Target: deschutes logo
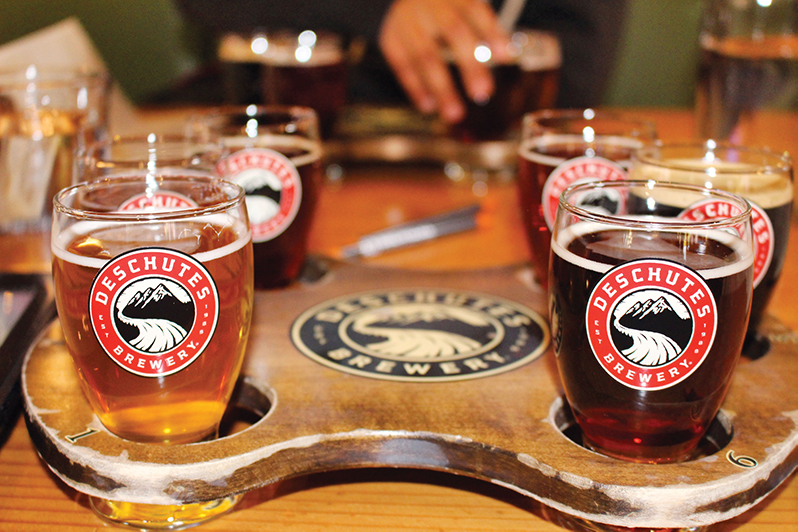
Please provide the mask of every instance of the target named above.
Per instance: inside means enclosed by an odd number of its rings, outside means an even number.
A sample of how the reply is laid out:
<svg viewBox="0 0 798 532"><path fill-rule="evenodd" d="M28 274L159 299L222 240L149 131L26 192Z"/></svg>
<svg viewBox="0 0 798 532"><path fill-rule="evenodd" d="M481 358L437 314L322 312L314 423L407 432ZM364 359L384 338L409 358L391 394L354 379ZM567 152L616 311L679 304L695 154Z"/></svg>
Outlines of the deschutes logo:
<svg viewBox="0 0 798 532"><path fill-rule="evenodd" d="M617 381L631 388L643 390L657 390L667 388L685 379L699 367L712 347L717 327L717 309L713 295L700 275L688 267L671 261L652 259L642 259L625 263L608 271L595 286L589 299L586 316L586 328L591 349L602 368Z"/></svg>
<svg viewBox="0 0 798 532"><path fill-rule="evenodd" d="M753 287L756 288L760 284L768 270L773 259L775 234L772 223L768 215L760 206L749 200L752 209L751 218L753 233L754 262L753 269ZM679 218L695 221L726 219L741 214L740 208L728 201L719 199L705 199L692 205L680 213ZM737 231L738 236L742 236L739 230Z"/></svg>
<svg viewBox="0 0 798 532"><path fill-rule="evenodd" d="M93 330L101 346L111 359L127 371L145 377L159 377L173 374L185 368L201 355L214 334L219 312L218 292L214 281L204 266L189 255L167 248L140 248L123 254L110 261L98 273L91 287L89 303L89 314Z"/></svg>
<svg viewBox="0 0 798 532"><path fill-rule="evenodd" d="M119 208L120 211L149 212L159 212L176 210L194 208L198 206L193 200L181 194L171 191L159 191L152 193L143 193L132 197L125 201Z"/></svg>
<svg viewBox="0 0 798 532"><path fill-rule="evenodd" d="M487 295L439 290L419 289L356 294L325 302L310 309L297 318L292 327L292 340L299 350L315 361L341 371L371 378L407 381L442 381L472 379L509 371L538 358L548 346L549 334L544 318L517 303Z"/></svg>
<svg viewBox="0 0 798 532"><path fill-rule="evenodd" d="M553 228L560 195L569 186L579 183L593 181L606 181L627 179L628 175L624 168L612 161L604 158L583 156L567 160L554 169L547 179L543 189L542 197L543 213L549 230ZM591 206L604 209L610 214L616 213L621 199L608 194L608 191L601 191L600 194L580 199L580 205Z"/></svg>
<svg viewBox="0 0 798 532"><path fill-rule="evenodd" d="M294 164L282 154L273 150L262 148L247 148L234 152L220 163L220 167L227 178L241 186L246 192L246 201L252 232L253 242L262 242L270 240L281 234L294 220L302 200L302 186L299 174Z"/></svg>

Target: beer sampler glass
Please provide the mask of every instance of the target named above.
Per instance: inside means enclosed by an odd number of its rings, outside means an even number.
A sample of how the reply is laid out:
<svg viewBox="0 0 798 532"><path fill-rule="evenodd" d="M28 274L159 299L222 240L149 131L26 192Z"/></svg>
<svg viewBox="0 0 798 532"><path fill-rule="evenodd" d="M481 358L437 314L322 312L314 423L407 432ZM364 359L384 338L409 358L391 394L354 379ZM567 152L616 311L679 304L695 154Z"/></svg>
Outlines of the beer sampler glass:
<svg viewBox="0 0 798 532"><path fill-rule="evenodd" d="M528 239L533 270L539 282L545 286L546 282L551 235L560 195L569 185L592 180L614 180L627 179L632 152L657 138L654 127L650 122L628 118L611 112L586 109L582 110L547 110L531 113L524 116L517 180L518 193L522 218Z"/></svg>
<svg viewBox="0 0 798 532"><path fill-rule="evenodd" d="M117 175L127 175L146 172L169 173L183 175L194 172L205 173L214 172L222 155L221 147L216 143L181 135L168 135L151 133L146 135L118 136L91 144L77 152L75 164L75 182L86 181Z"/></svg>
<svg viewBox="0 0 798 532"><path fill-rule="evenodd" d="M726 190L744 197L751 203L754 235L754 290L749 332L755 332L760 323L784 265L788 243L793 196L793 171L789 155L763 149L739 146L709 140L665 143L659 143L642 149L634 155L631 175L635 178L689 183ZM698 210L693 215L706 218L721 217L727 213L711 210Z"/></svg>
<svg viewBox="0 0 798 532"><path fill-rule="evenodd" d="M251 238L242 188L209 175L171 176L148 174L86 182L62 190L55 198L52 236L53 276L59 320L85 396L102 424L111 432L130 441L158 444L185 444L215 437L242 363L253 306L252 258ZM231 509L237 495L222 500L171 506L161 506L91 498L94 509L107 520L140 528L179 528L197 523Z"/></svg>
<svg viewBox="0 0 798 532"><path fill-rule="evenodd" d="M450 69L461 98L466 104L466 115L462 121L451 126L451 133L454 138L469 143L475 142L517 140L523 115L527 112L549 108L555 103L559 86L560 70L562 61L560 43L555 34L543 31L523 29L511 34L511 61L503 63L495 62L491 51L486 45L477 45L474 55L477 60L490 65L495 85L494 93L488 100L476 102L467 95L457 68L450 61Z"/></svg>
<svg viewBox="0 0 798 532"><path fill-rule="evenodd" d="M246 201L252 229L255 264L255 288L274 288L286 286L300 275L306 256L308 238L316 207L321 181L321 148L316 112L306 107L252 106L218 109L190 118L189 128L201 138L222 143L224 155L218 166L218 174L244 187L247 193Z"/></svg>
<svg viewBox="0 0 798 532"><path fill-rule="evenodd" d="M659 463L689 460L719 408L729 387L742 347L750 308L753 273L751 210L746 200L726 192L684 184L658 183L651 181L605 181L573 185L562 194L553 230L549 285L550 319L558 368L565 394L588 448L607 455L631 461ZM730 213L723 219L695 220L693 211L710 206Z"/></svg>
<svg viewBox="0 0 798 532"><path fill-rule="evenodd" d="M328 139L333 136L339 111L347 102L349 59L350 53L341 36L332 33L307 30L299 32L281 31L263 33L259 37L261 41L253 40L253 48L259 44L263 49L261 56L262 66L263 102L268 105L294 105L314 108L318 116L322 137Z"/></svg>

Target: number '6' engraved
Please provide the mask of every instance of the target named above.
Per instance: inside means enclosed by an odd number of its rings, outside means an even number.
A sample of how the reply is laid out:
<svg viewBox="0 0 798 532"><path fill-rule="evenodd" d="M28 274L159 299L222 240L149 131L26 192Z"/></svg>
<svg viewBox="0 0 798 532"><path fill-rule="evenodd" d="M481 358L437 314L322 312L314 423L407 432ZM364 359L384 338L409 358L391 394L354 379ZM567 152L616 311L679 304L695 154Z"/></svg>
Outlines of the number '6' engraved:
<svg viewBox="0 0 798 532"><path fill-rule="evenodd" d="M735 456L733 451L731 450L727 452L726 457L728 461L737 466L745 468L753 468L757 466L758 462L754 458L746 456Z"/></svg>

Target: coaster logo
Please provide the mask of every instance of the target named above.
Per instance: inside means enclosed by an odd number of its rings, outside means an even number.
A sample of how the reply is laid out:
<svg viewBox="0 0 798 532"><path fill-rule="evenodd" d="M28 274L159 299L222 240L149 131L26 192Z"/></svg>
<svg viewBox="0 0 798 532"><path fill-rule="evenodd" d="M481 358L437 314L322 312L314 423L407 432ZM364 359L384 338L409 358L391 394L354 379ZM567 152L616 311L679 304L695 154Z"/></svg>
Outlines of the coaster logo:
<svg viewBox="0 0 798 532"><path fill-rule="evenodd" d="M713 295L701 276L689 268L677 263L661 260L644 259L625 263L607 272L595 287L588 302L586 325L590 347L602 368L617 381L631 388L643 390L657 390L667 388L685 379L699 367L713 345L717 326L717 309Z"/></svg>
<svg viewBox="0 0 798 532"><path fill-rule="evenodd" d="M107 263L98 273L91 287L89 303L89 314L93 331L102 348L112 360L127 371L145 377L160 377L173 374L185 368L200 356L210 341L215 331L219 311L218 294L214 281L203 265L190 256L173 250L161 248L141 248L121 255Z"/></svg>
<svg viewBox="0 0 798 532"><path fill-rule="evenodd" d="M233 153L219 164L220 172L229 179L242 187L246 192L246 201L252 232L253 243L269 241L281 234L292 222L296 216L302 199L302 186L300 176L296 167L286 156L274 150L259 148L246 148Z"/></svg>
<svg viewBox="0 0 798 532"><path fill-rule="evenodd" d="M530 310L513 302L479 294L429 290L359 294L326 302L307 311L294 322L291 337L299 350L315 361L342 371L368 377L392 380L420 381L464 380L504 372L533 360L544 352L549 342L549 333L542 318Z"/></svg>

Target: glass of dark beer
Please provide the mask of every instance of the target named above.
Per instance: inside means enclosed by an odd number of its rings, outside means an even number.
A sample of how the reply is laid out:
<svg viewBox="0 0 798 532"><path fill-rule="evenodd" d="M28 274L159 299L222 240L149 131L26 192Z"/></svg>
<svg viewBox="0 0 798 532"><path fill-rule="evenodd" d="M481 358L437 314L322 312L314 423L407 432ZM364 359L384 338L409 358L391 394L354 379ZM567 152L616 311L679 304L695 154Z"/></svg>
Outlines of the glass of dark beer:
<svg viewBox="0 0 798 532"><path fill-rule="evenodd" d="M777 153L766 149L746 147L711 140L659 143L639 150L633 158L631 175L636 179L683 182L726 190L744 197L751 203L754 235L754 290L749 332L755 332L761 321L779 278L785 260L788 242L793 196L793 172L791 158L785 153ZM725 213L712 210L699 210L694 213L695 217L712 218L724 217Z"/></svg>
<svg viewBox="0 0 798 532"><path fill-rule="evenodd" d="M299 32L282 30L260 34L263 50L261 54L263 102L268 105L293 105L311 107L317 112L322 138L327 139L333 137L338 114L347 101L349 62L349 52L343 38L335 33L307 30Z"/></svg>
<svg viewBox="0 0 798 532"><path fill-rule="evenodd" d="M253 307L252 246L242 188L211 175L174 176L151 173L82 183L58 192L54 202L52 239L53 275L57 309L64 337L86 398L102 424L115 435L136 442L177 445L215 438L242 364ZM231 509L239 497L234 495L222 500L167 506L91 497L92 507L106 520L139 528L186 528Z"/></svg>
<svg viewBox="0 0 798 532"><path fill-rule="evenodd" d="M692 457L705 431L717 413L729 387L742 347L750 308L753 277L753 236L750 205L743 198L729 193L693 185L624 180L581 183L568 188L562 193L553 229L549 282L550 321L557 363L565 394L588 448L624 460L654 463L683 461ZM722 219L695 219L694 210L711 207L729 213Z"/></svg>
<svg viewBox="0 0 798 532"><path fill-rule="evenodd" d="M321 151L317 115L314 110L306 107L266 106L252 106L216 109L190 118L189 129L200 138L220 143L224 154L216 170L221 176L242 186L247 191L246 202L251 224L255 262L255 288L277 288L287 286L299 276L306 258L308 238L321 185Z"/></svg>
<svg viewBox="0 0 798 532"><path fill-rule="evenodd" d="M521 121L524 113L552 107L556 101L562 59L559 40L553 33L537 30L518 30L511 35L511 61L502 63L496 62L488 46L478 45L474 54L476 59L489 65L494 79L495 87L493 95L485 101L475 102L467 95L456 67L452 64L450 68L461 97L466 104L466 115L462 121L451 126L451 133L456 139L469 143L485 141L496 141L517 140L520 132Z"/></svg>
<svg viewBox="0 0 798 532"><path fill-rule="evenodd" d="M544 110L524 115L521 144L518 153L517 187L521 213L531 253L531 264L538 282L546 286L551 233L561 192L571 185L586 181L627 179L632 152L656 139L655 127L650 122L630 118L612 112L583 109L579 110Z"/></svg>

